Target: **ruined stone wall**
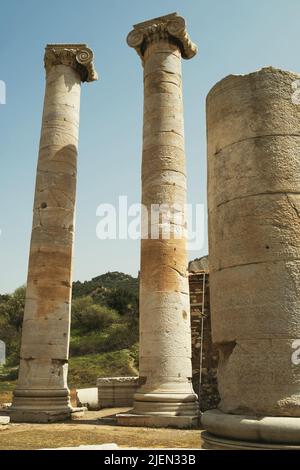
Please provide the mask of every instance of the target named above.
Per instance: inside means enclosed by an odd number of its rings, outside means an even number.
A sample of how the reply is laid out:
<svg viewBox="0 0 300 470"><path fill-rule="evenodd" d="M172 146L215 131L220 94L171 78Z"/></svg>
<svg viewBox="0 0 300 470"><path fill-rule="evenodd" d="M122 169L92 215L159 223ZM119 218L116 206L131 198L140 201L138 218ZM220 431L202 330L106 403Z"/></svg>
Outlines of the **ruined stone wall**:
<svg viewBox="0 0 300 470"><path fill-rule="evenodd" d="M208 272L203 271L201 272L190 272L189 278L191 313L192 341L192 356L193 386L195 391L199 396L199 403L201 411L211 409L216 407L220 399L217 387L217 372L218 354L217 349L212 345L211 330L210 308L209 291L209 276ZM199 391L200 358L201 352L201 343L202 317L203 319L203 332L202 355L202 375L201 387ZM203 293L203 286L204 288L204 296ZM203 300L204 302L204 310L203 307Z"/></svg>

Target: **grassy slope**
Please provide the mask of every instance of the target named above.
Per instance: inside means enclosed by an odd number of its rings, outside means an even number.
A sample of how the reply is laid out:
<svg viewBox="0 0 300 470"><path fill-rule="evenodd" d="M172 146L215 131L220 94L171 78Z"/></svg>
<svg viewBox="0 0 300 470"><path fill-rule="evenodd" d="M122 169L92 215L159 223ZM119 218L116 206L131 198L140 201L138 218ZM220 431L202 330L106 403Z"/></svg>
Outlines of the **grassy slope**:
<svg viewBox="0 0 300 470"><path fill-rule="evenodd" d="M133 361L130 350L125 349L116 351L70 358L69 365L68 384L70 388L77 388L92 387L96 386L96 381L98 377L125 376L134 376L138 374L136 369L133 364ZM16 384L16 380L8 380L5 375L9 376L11 373L11 368L5 368L5 372L0 380L0 403L11 402L12 391Z"/></svg>
<svg viewBox="0 0 300 470"><path fill-rule="evenodd" d="M134 366L129 350L122 350L93 355L89 355L78 357L74 357L70 359L69 374L68 378L69 386L78 388L83 387L95 386L97 377L126 376L133 376L137 375L137 371Z"/></svg>

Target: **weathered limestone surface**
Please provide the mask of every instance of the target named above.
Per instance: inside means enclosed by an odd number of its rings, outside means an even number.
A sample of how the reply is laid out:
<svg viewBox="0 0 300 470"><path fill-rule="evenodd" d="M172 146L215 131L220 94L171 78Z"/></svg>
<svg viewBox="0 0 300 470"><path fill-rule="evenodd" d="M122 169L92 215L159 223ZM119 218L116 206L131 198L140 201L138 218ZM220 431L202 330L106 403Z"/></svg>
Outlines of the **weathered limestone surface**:
<svg viewBox="0 0 300 470"><path fill-rule="evenodd" d="M135 397L133 414L174 416L179 415L194 417L197 415L197 397L192 389L191 350L191 334L186 245L185 234L177 239L174 235L186 225L183 214L186 201L186 179L183 116L181 67L181 56L189 58L196 54L196 46L192 44L186 32L184 19L173 14L136 25L127 38L128 45L135 48L142 59L144 70L144 118L142 172L142 204L150 211L153 204L179 205L178 212L182 215L181 221L172 225L170 239L163 239L163 224L161 220L155 225L160 237L151 239L151 230L156 223L151 220L143 233L149 235L141 241L140 302L140 387Z"/></svg>
<svg viewBox="0 0 300 470"><path fill-rule="evenodd" d="M220 410L208 410L202 417L202 425L211 432L209 437L204 437L205 448L212 448L210 444L207 446L212 436L218 436L221 440L224 439L223 443L229 447L246 448L256 443L262 443L257 446L266 449L270 446L282 446L291 445L300 450L299 440L300 426L300 421L298 417L278 416L249 416L229 414L222 413ZM214 438L216 447L220 445L218 438Z"/></svg>
<svg viewBox="0 0 300 470"><path fill-rule="evenodd" d="M72 276L72 261L74 230L78 137L81 82L97 79L93 66L93 52L83 44L71 45L48 45L45 52L46 86L35 192L25 311L23 324L19 380L15 390L11 412L12 419L18 421L23 420L28 421L43 420L42 413L60 419L70 414L71 410L67 380L68 357L70 328L70 311Z"/></svg>
<svg viewBox="0 0 300 470"><path fill-rule="evenodd" d="M300 417L300 366L292 363L293 345L294 340L300 338L300 217L300 169L299 156L300 134L300 107L292 102L293 82L300 79L299 75L271 68L267 68L245 76L229 76L217 84L210 92L207 99L209 238L209 254L213 340L217 344L220 354L218 373L219 390L221 397L219 408L222 412L247 416ZM205 415L202 422L212 431Z"/></svg>
<svg viewBox="0 0 300 470"><path fill-rule="evenodd" d="M138 377L111 377L107 378L101 378L97 379L98 395L98 400L100 409L101 408L120 407L133 406L134 399L134 395L137 391L139 379Z"/></svg>

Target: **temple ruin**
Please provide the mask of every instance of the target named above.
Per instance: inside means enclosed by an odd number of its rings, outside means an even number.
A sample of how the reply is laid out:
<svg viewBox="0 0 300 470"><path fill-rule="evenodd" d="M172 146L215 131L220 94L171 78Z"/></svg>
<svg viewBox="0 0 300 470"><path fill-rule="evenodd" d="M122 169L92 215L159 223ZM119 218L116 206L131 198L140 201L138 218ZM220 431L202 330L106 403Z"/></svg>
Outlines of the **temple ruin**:
<svg viewBox="0 0 300 470"><path fill-rule="evenodd" d="M167 206L173 216L170 237L164 237L166 225L160 213L156 219L144 219L141 240L139 378L114 377L98 379L102 406L128 405L134 396L132 411L115 416L118 425L131 426L189 428L199 427L199 416L205 431L202 436L204 449L269 449L300 448L300 339L299 293L300 287L300 173L298 164L300 108L292 97L300 75L270 67L245 75L231 75L218 82L207 95L209 257L188 264L185 208L187 192L182 89L181 59L191 59L197 54L197 46L189 39L185 19L173 13L135 25L127 38L128 45L136 51L143 67L144 97L142 169L142 205L153 215L153 206ZM46 86L36 181L19 377L9 412L12 422L49 422L63 420L80 411L71 406L67 379L70 335L72 271L80 97L81 83L97 80L92 51L84 44L49 44L45 52ZM0 365L5 362L4 345L0 341ZM96 403L98 390L90 389Z"/></svg>

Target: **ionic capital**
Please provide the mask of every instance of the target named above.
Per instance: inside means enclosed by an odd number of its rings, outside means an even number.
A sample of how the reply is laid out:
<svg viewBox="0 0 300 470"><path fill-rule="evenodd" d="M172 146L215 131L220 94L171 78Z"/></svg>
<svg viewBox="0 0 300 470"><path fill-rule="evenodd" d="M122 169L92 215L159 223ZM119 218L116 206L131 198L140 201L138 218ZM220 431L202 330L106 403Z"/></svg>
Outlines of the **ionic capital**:
<svg viewBox="0 0 300 470"><path fill-rule="evenodd" d="M66 65L71 67L77 71L81 78L82 82L90 82L98 79L98 75L94 67L92 50L84 44L50 44L46 46L44 60L46 72L50 70L53 65Z"/></svg>
<svg viewBox="0 0 300 470"><path fill-rule="evenodd" d="M177 15L177 13L173 13L168 15L160 17L135 25L133 30L127 35L127 42L129 46L134 48L142 59L143 60L145 51L148 45L154 42L167 41L177 44L181 52L182 57L186 59L192 58L197 52L197 47L191 40L187 32L185 19Z"/></svg>

